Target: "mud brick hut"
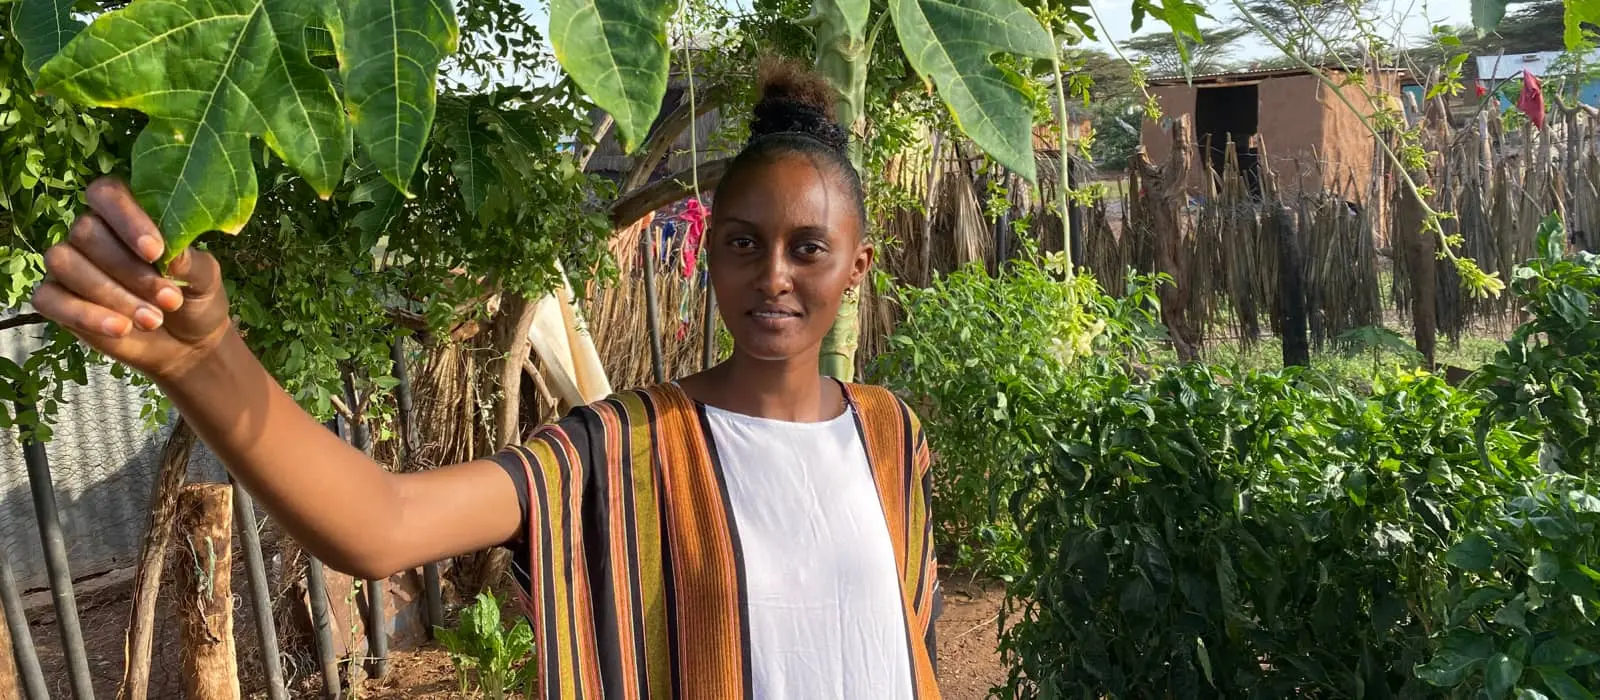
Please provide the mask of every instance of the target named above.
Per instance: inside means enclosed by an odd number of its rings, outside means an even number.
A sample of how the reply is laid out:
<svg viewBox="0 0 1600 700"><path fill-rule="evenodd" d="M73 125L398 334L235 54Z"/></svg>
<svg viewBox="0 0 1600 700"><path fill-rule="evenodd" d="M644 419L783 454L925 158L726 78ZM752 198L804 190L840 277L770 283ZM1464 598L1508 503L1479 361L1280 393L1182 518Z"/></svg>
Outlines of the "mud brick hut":
<svg viewBox="0 0 1600 700"><path fill-rule="evenodd" d="M1403 71L1385 70L1366 74L1359 85L1340 69L1321 69L1338 89L1329 86L1305 69L1265 70L1151 80L1151 90L1162 108L1162 119L1144 121L1141 140L1152 162L1164 162L1173 146L1169 130L1173 120L1186 115L1193 126L1194 143L1188 145L1199 150L1193 177L1197 185L1207 165L1221 173L1227 160L1227 143L1234 143L1241 170L1254 189L1259 187L1263 155L1282 192L1333 191L1350 200L1366 200L1377 174L1378 143L1346 101L1368 116L1386 106L1399 107Z"/></svg>

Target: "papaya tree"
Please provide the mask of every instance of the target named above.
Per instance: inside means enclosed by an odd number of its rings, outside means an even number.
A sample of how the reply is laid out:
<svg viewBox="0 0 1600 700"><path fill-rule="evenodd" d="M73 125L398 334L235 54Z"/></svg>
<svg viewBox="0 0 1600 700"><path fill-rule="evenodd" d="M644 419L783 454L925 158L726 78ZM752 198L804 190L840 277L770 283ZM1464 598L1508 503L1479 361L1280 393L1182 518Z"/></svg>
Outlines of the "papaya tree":
<svg viewBox="0 0 1600 700"><path fill-rule="evenodd" d="M6 307L20 305L43 272L38 253L63 239L89 179L112 172L129 178L176 253L208 229L239 232L208 244L224 267L245 340L303 407L326 419L343 407L343 373L356 376L358 394L381 394L389 367L388 345L399 334L417 334L512 355L515 333L492 330L518 324L527 304L565 281L605 270L605 217L585 205L607 185L585 174L564 143L579 128L584 99L566 85L533 89L497 88L492 75L539 61L541 39L515 2L476 2L461 8L460 32L450 2L326 3L274 0L256 4L135 2L113 11L56 0L0 0L0 123L16 118L3 144L1 225L12 235L0 255L11 277ZM44 325L48 344L19 367L0 361L0 400L14 393L48 415L63 379L81 384L94 357L63 330ZM513 434L520 362L505 362L508 372L487 373L479 394L494 399L491 435ZM219 35L249 57L217 53ZM36 315L23 315L3 327L43 324ZM371 68L389 61L387 89ZM159 397L151 393L146 415L159 419ZM398 45L373 33L384 29L402 39Z"/></svg>

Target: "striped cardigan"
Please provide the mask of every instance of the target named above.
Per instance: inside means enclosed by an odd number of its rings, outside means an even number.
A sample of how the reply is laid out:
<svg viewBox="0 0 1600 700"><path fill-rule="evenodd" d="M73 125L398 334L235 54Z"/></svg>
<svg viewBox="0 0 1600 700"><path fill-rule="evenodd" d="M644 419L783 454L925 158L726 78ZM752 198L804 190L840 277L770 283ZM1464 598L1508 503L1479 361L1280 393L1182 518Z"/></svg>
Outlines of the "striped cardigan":
<svg viewBox="0 0 1600 700"><path fill-rule="evenodd" d="M534 631L539 698L562 700L703 698L737 700L753 699L745 583L737 530L703 410L673 384L621 394L573 412L557 424L540 429L524 446L505 451L496 460L526 476L527 533L515 546L525 609ZM901 401L882 388L849 384L847 391L881 500L900 577L914 696L919 700L938 699L932 656L936 577L929 516L929 456L919 421Z"/></svg>

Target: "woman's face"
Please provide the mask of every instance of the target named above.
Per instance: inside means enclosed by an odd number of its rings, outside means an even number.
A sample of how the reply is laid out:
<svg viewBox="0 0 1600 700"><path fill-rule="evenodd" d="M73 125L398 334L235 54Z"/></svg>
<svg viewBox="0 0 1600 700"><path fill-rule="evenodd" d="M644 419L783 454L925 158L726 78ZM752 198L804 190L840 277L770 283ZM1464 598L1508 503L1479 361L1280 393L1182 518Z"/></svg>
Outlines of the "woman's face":
<svg viewBox="0 0 1600 700"><path fill-rule="evenodd" d="M804 154L789 152L737 175L737 181L725 183L715 203L708 245L708 266L720 313L735 342L736 352L767 362L815 355L836 316L843 294L860 282L870 267L874 255L872 247L864 242L856 207L848 187L826 161Z"/></svg>

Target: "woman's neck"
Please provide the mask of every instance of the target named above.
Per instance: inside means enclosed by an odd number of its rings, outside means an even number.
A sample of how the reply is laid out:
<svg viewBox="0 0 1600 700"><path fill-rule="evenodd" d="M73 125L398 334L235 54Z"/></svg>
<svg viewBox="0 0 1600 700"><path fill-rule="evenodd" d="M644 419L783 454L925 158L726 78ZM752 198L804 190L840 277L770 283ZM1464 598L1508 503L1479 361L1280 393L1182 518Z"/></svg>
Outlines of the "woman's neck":
<svg viewBox="0 0 1600 700"><path fill-rule="evenodd" d="M811 355L777 361L758 360L736 351L728 360L704 372L684 379L679 383L691 397L706 404L732 412L769 419L797 422L818 422L838 417L843 405L842 391L836 382L824 381L818 370L818 357Z"/></svg>

